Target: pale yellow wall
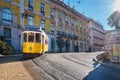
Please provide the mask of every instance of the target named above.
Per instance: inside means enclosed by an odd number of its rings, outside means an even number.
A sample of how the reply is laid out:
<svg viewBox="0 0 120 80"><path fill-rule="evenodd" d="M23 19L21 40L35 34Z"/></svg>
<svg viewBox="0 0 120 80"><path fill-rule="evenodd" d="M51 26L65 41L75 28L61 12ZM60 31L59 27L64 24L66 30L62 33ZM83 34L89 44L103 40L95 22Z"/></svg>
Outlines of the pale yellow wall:
<svg viewBox="0 0 120 80"><path fill-rule="evenodd" d="M50 20L48 18L46 21L46 31L49 32L50 32Z"/></svg>

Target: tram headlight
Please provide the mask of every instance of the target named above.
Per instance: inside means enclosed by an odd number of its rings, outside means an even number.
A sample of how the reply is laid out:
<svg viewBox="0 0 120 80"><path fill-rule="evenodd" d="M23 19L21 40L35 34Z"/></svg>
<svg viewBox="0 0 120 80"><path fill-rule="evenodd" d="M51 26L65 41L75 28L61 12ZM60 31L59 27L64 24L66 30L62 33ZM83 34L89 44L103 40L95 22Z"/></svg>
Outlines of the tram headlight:
<svg viewBox="0 0 120 80"><path fill-rule="evenodd" d="M32 50L32 47L30 47L29 50Z"/></svg>

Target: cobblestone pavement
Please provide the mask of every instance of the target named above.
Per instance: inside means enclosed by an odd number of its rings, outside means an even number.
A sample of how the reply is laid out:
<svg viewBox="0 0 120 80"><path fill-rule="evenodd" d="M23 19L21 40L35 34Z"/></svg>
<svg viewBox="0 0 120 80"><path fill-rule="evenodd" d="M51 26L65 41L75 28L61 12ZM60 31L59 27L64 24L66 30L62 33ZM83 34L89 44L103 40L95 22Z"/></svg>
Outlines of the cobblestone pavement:
<svg viewBox="0 0 120 80"><path fill-rule="evenodd" d="M0 56L0 80L33 80L31 76L29 74L25 69L22 62L21 63L21 58L20 60L21 56L20 55L16 56L17 55L13 55L11 56Z"/></svg>
<svg viewBox="0 0 120 80"><path fill-rule="evenodd" d="M58 53L54 54L45 54L39 57L35 58L31 60L29 61L31 62L26 62L25 65L29 66L27 67L31 66L31 68L27 68L30 70L28 70L33 77L34 80L120 80L120 70L110 67L103 65L102 65L98 63L93 60L99 53ZM32 72L33 69L36 72Z"/></svg>
<svg viewBox="0 0 120 80"><path fill-rule="evenodd" d="M20 56L14 56L8 57L0 56L0 80L32 80L30 79L37 80L120 80L120 69L115 68L100 64L97 62L93 60L99 53L98 52L96 53L53 53L55 54L47 53L49 54L44 54L35 58L30 59L26 59L21 61Z"/></svg>

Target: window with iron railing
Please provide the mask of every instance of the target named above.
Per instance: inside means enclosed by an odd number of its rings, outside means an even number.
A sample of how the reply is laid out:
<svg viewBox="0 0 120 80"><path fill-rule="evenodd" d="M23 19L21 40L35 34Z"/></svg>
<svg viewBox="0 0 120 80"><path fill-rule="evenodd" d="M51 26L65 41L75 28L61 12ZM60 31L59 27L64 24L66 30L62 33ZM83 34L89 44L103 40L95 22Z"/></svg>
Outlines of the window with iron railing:
<svg viewBox="0 0 120 80"><path fill-rule="evenodd" d="M54 34L54 24L51 23L50 28L51 26L51 34Z"/></svg>
<svg viewBox="0 0 120 80"><path fill-rule="evenodd" d="M34 0L28 0L28 9L32 11L33 11L34 7L33 9L34 5Z"/></svg>
<svg viewBox="0 0 120 80"><path fill-rule="evenodd" d="M58 12L58 18L61 22L62 20L62 13L60 12Z"/></svg>
<svg viewBox="0 0 120 80"><path fill-rule="evenodd" d="M40 8L41 10L40 11L42 12L40 12L44 17L45 13L45 4L43 3L40 4Z"/></svg>

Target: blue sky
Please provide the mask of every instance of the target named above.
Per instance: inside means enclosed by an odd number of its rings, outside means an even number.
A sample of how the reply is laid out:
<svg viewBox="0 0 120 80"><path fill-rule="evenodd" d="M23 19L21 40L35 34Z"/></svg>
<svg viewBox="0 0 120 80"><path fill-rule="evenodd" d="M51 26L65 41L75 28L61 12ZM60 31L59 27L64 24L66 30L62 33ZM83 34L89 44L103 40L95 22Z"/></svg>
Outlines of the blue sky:
<svg viewBox="0 0 120 80"><path fill-rule="evenodd" d="M81 13L85 12L84 13L84 15L88 17L93 18L96 22L98 20L99 23L103 25L105 30L109 30L114 29L110 27L107 23L107 19L113 12L113 6L115 2L115 0L69 0L71 8L72 6L73 8L73 4L75 6L75 10L76 10ZM67 5L68 1L68 0L64 0L64 1ZM80 1L80 3L77 2Z"/></svg>

